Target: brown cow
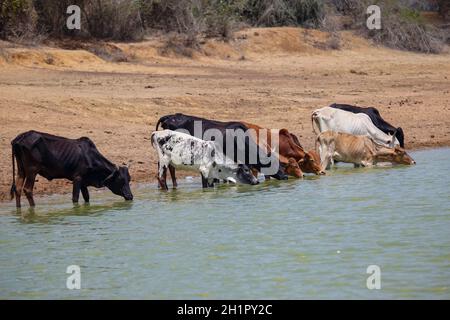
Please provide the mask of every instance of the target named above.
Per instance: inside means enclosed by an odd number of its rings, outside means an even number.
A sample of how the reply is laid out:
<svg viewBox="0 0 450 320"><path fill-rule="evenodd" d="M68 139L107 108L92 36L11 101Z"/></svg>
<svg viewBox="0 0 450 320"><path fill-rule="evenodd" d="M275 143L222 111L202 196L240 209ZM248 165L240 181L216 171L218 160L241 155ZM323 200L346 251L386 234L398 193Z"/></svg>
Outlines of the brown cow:
<svg viewBox="0 0 450 320"><path fill-rule="evenodd" d="M325 169L323 168L322 168L321 164L321 160L320 156L316 150L309 150L308 153L314 158L315 162L315 163L320 164L320 168L322 172Z"/></svg>
<svg viewBox="0 0 450 320"><path fill-rule="evenodd" d="M398 164L412 165L416 162L408 155L404 149L400 147L390 148L375 143L370 137L364 136L358 136L339 132L325 131L319 135L316 141L316 148L319 150L323 168L327 168L336 161L352 163L356 166L361 166L370 167L380 162L388 162Z"/></svg>
<svg viewBox="0 0 450 320"><path fill-rule="evenodd" d="M289 132L286 128L279 130L279 147L280 163L285 164L288 169L293 169L281 159L291 159L291 158L297 162L300 169L306 173L325 174L320 165L320 160L318 163L309 152L305 152L303 148L300 144L297 137ZM272 149L271 131L252 123L242 122L247 128L255 130L257 143L261 145L265 143L268 153ZM266 134L267 136L267 141L259 141L259 134L260 130L267 130Z"/></svg>

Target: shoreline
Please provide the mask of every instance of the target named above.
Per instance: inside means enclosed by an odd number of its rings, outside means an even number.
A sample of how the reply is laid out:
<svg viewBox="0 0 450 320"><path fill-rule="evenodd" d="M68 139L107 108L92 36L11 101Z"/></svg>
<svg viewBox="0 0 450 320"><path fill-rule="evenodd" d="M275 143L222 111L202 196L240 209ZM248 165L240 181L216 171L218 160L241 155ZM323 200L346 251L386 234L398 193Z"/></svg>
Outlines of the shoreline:
<svg viewBox="0 0 450 320"><path fill-rule="evenodd" d="M311 113L316 109L336 103L376 107L387 122L404 129L406 150L450 147L450 53L428 55L395 50L374 46L365 39L347 32L340 33L345 44L341 50L323 50L316 47L313 40L320 40L326 35L319 31L311 32L306 40L302 28L251 28L235 33L235 39L226 43L209 39L193 57L160 54L158 48L164 45L164 39L154 38L138 43L113 43L132 58L132 62L116 62L106 61L85 50L69 50L45 47L0 47L4 53L0 58L0 169L0 202L8 201L12 179L11 142L18 134L31 129L69 138L89 137L105 157L117 165L131 165L130 173L135 182L155 182L157 157L150 143L150 135L161 116L178 112L223 121L245 121L266 128L287 129L297 136L306 150L313 150L315 138L311 125ZM56 180L50 183L39 177L34 190L34 195L72 192L70 183Z"/></svg>
<svg viewBox="0 0 450 320"><path fill-rule="evenodd" d="M45 196L63 196L71 194L71 184L67 179L64 185L59 184L54 186L50 185L47 190L40 190L40 192L35 192L34 194L37 198ZM150 175L136 175L136 178L132 173L132 181L131 188L139 188L144 185L155 184L155 191L159 191L156 186L157 182L157 178L150 179L146 179ZM406 149L410 152L431 150L440 149L450 148L450 144L436 144L438 145L433 145L414 147L410 149ZM184 179L189 176L195 176L193 172L178 170L177 173L177 179ZM9 202L13 205L15 200L10 200L9 197L1 197L5 195L1 193L0 197L0 203L5 204ZM22 208L28 208L28 203L26 197L22 196ZM90 190L97 190L101 192L105 191L107 192L110 191L106 188L98 189L90 186ZM170 176L168 175L169 190L171 190L171 185ZM289 180L295 180L295 178L290 177ZM84 203L81 197L80 199L80 203ZM38 177L38 179L44 179L46 178ZM70 196L68 200L70 203ZM39 182L35 183L38 184Z"/></svg>

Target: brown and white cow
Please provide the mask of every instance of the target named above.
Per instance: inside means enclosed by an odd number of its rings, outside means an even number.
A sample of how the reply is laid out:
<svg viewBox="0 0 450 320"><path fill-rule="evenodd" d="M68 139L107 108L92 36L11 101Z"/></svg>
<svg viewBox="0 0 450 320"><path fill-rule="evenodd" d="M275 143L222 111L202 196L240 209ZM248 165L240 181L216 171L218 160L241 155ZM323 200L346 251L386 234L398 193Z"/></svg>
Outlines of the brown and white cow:
<svg viewBox="0 0 450 320"><path fill-rule="evenodd" d="M400 164L411 165L416 163L406 152L405 149L398 147L392 148L386 147L376 143L370 138L366 136L358 136L345 133L329 131L325 131L319 135L316 141L316 148L319 152L323 168L329 168L335 161L352 163L356 166L361 166L370 167L381 162L388 162L394 164Z"/></svg>

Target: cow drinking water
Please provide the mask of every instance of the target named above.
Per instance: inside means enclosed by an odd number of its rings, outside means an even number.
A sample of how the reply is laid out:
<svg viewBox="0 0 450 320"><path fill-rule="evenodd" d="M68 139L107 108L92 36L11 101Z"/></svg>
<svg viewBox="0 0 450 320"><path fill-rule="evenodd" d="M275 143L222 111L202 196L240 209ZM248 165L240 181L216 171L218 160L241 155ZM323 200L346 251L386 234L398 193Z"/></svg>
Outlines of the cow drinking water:
<svg viewBox="0 0 450 320"><path fill-rule="evenodd" d="M318 135L323 132L328 131L341 132L356 135L368 136L378 143L387 147L393 147L400 144L394 134L387 134L375 126L371 119L367 114L361 113L355 113L339 109L337 108L325 107L320 109L315 110L312 115L313 130Z"/></svg>
<svg viewBox="0 0 450 320"><path fill-rule="evenodd" d="M13 181L11 189L11 199L16 198L16 206L21 207L21 194L23 190L31 207L35 206L33 191L36 175L40 175L49 180L58 179L67 179L73 182L73 190L72 199L74 203L78 202L80 190L85 201L89 202L88 186L99 187L108 187L114 194L124 197L126 201L134 199L129 186L130 176L127 167L118 167L105 158L97 149L94 143L88 138L70 139L35 131L29 131L19 135L11 142L12 148ZM15 174L15 159L18 167L17 180Z"/></svg>
<svg viewBox="0 0 450 320"><path fill-rule="evenodd" d="M176 186L176 182L174 174L174 168L180 168L198 171L201 173L203 188L213 187L215 179L227 180L231 179L245 184L258 184L258 180L253 175L247 166L243 164L237 164L223 155L222 150L218 150L217 146L211 141L205 141L184 133L170 130L154 131L151 136L152 145L157 151L159 159L158 166L158 178L159 184L162 189L167 190L166 175L167 168L171 173L174 186Z"/></svg>
<svg viewBox="0 0 450 320"><path fill-rule="evenodd" d="M379 144L369 137L365 136L357 136L339 132L325 131L319 135L316 141L316 148L319 152L323 168L329 168L335 161L352 163L356 166L361 166L370 167L381 162L388 162L394 164L398 164L411 165L416 163L406 152L403 148L399 147L389 148Z"/></svg>
<svg viewBox="0 0 450 320"><path fill-rule="evenodd" d="M404 133L402 127L397 127L397 128L393 126L382 118L379 112L376 108L372 107L361 107L345 104L338 104L334 103L329 107L348 111L354 113L363 113L369 116L372 122L375 126L386 134L395 135L398 141L399 141L400 147L404 148Z"/></svg>
<svg viewBox="0 0 450 320"><path fill-rule="evenodd" d="M251 168L275 178L279 180L287 180L288 176L284 174L279 164L279 160L275 155L260 150L259 146L248 135L248 129L242 122L234 121L227 122L212 120L180 113L163 116L159 119L156 126L156 131L160 126L164 129L174 130L184 132L201 139L214 141L217 145L221 147L224 155L236 162L241 162ZM217 134L222 139L215 139ZM210 133L214 137L209 137Z"/></svg>

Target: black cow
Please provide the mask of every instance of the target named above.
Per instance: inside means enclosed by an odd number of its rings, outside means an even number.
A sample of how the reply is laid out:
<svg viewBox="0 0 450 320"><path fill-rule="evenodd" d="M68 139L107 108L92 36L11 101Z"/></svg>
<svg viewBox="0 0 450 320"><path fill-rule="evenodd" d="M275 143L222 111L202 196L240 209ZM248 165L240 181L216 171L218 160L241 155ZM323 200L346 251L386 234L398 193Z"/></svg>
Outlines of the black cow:
<svg viewBox="0 0 450 320"><path fill-rule="evenodd" d="M183 129L191 135L195 136L194 127L194 123L200 121L202 124L202 135L208 130L215 129L220 131L225 140L222 143L224 155L228 155L232 153L227 151L227 138L229 139L226 131L230 129L235 131L240 129L245 133L248 129L243 123L235 121L227 122L212 120L194 116L187 115L180 113L175 113L177 114L168 115L161 117L158 121L156 127L156 132L161 124L162 129L177 130ZM259 146L249 144L254 144L253 139L246 139L243 145L234 139L233 144L233 153L235 156L234 161L237 161L237 154L245 154L245 159L244 164L248 165L251 168L259 171L263 168L268 166L267 164L263 164L260 160L259 153ZM284 180L288 179L288 175L284 174L281 168L279 168L277 173L270 176L280 180ZM256 163L250 163L250 150L256 150ZM196 137L201 139L204 137Z"/></svg>
<svg viewBox="0 0 450 320"><path fill-rule="evenodd" d="M351 105L345 104L331 104L330 107L347 111L354 113L364 113L368 115L376 127L382 131L387 134L395 135L400 144L401 147L404 148L404 133L401 127L396 128L384 120L377 109L373 107L359 107Z"/></svg>
<svg viewBox="0 0 450 320"><path fill-rule="evenodd" d="M22 188L30 204L34 208L33 189L37 173L49 180L58 179L67 179L73 182L73 192L72 199L74 203L78 202L80 190L85 201L89 202L88 186L93 186L98 188L106 186L115 194L123 197L127 200L133 199L129 184L130 176L127 167L118 167L105 158L97 149L94 143L88 138L70 139L34 131L29 131L19 135L11 142L12 148L13 181L11 189L11 199L16 198L16 206L21 207L20 199ZM17 184L15 174L15 159L18 167Z"/></svg>

